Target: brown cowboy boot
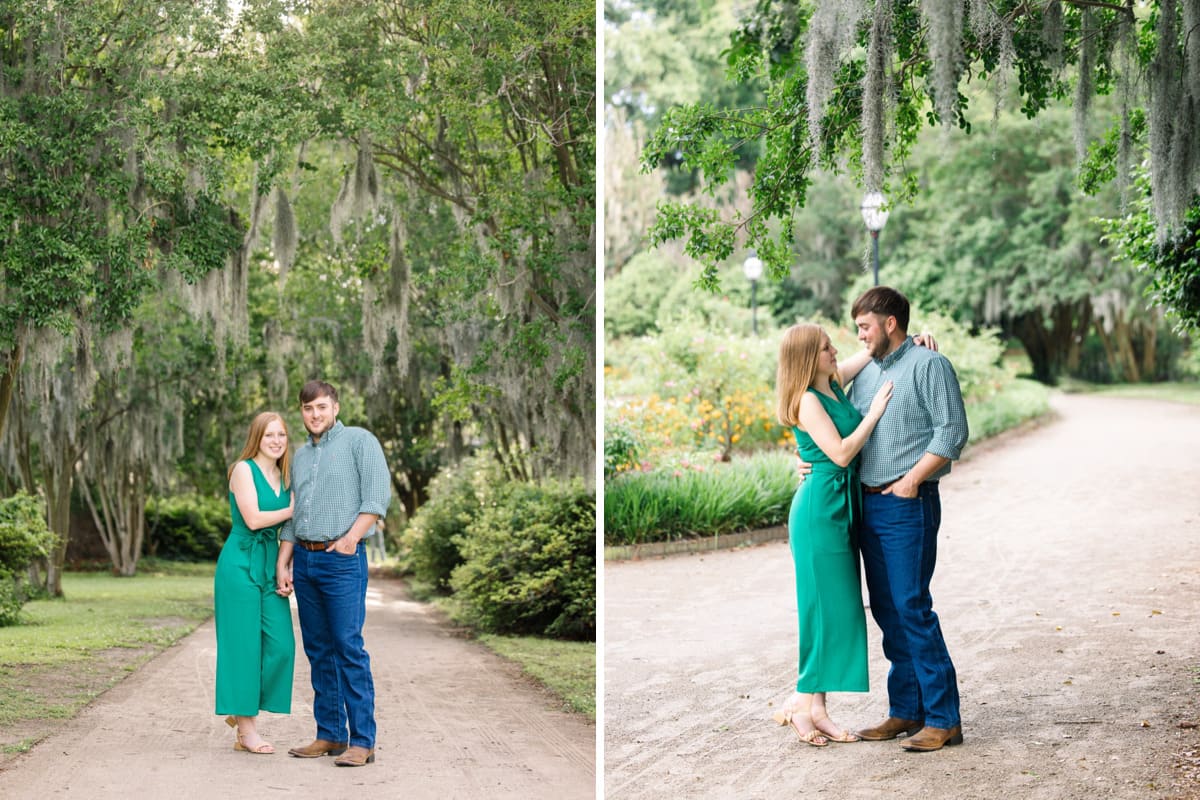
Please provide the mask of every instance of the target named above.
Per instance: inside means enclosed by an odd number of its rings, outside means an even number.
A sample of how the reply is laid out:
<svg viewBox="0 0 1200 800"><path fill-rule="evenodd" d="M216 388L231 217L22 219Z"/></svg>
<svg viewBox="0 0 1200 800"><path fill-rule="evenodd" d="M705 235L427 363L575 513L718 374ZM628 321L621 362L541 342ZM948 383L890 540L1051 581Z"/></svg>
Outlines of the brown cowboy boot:
<svg viewBox="0 0 1200 800"><path fill-rule="evenodd" d="M924 725L923 721L907 720L889 716L885 721L874 727L858 731L858 736L862 739L868 741L876 741L891 740L902 734L911 735L922 729Z"/></svg>
<svg viewBox="0 0 1200 800"><path fill-rule="evenodd" d="M961 744L963 740L960 724L948 729L943 729L925 726L921 731L907 739L901 746L907 750L917 752L926 752L938 750L945 746Z"/></svg>
<svg viewBox="0 0 1200 800"><path fill-rule="evenodd" d="M336 743L320 739L316 739L311 744L301 747L296 747L289 750L289 754L296 757L305 758L316 758L327 755L340 755L344 753L347 747L347 743Z"/></svg>

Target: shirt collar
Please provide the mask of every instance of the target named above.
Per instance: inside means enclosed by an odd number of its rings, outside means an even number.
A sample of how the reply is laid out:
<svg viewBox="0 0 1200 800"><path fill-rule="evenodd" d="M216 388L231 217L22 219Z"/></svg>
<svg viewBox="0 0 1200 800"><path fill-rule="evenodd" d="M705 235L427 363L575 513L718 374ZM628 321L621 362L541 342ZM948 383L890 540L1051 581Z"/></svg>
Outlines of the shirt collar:
<svg viewBox="0 0 1200 800"><path fill-rule="evenodd" d="M336 424L322 435L319 442L314 442L312 434L309 434L307 438L310 445L311 444L316 445L327 442L331 439L336 437L339 432L345 428L343 424L340 420L339 420L334 423Z"/></svg>
<svg viewBox="0 0 1200 800"><path fill-rule="evenodd" d="M882 369L888 369L893 365L910 349L915 346L911 337L907 337L896 349L882 358L876 360L879 365Z"/></svg>

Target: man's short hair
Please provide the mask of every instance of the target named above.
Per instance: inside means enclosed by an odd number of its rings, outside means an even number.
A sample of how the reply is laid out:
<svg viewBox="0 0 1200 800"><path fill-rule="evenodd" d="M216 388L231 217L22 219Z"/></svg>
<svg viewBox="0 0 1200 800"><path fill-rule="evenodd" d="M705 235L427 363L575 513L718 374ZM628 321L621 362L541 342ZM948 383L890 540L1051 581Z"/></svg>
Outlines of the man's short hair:
<svg viewBox="0 0 1200 800"><path fill-rule="evenodd" d="M895 317L899 329L903 332L907 332L910 312L910 304L906 297L898 291L890 287L882 286L876 286L863 293L853 304L851 314L853 320L865 313L874 313L882 315Z"/></svg>
<svg viewBox="0 0 1200 800"><path fill-rule="evenodd" d="M300 389L299 398L301 405L311 402L322 396L327 396L332 402L337 403L338 401L337 391L331 384L318 380L310 380Z"/></svg>

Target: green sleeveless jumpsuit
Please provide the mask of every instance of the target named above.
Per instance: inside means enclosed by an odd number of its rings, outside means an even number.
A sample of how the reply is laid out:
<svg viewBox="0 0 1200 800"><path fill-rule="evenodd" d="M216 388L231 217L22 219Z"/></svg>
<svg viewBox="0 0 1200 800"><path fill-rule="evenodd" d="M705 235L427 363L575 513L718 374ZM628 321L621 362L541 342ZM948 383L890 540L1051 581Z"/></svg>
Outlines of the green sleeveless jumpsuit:
<svg viewBox="0 0 1200 800"><path fill-rule="evenodd" d="M255 531L249 530L238 508L234 495L229 492L233 528L219 555L214 578L214 605L217 648L215 702L215 712L219 715L255 716L262 710L277 713L290 713L291 706L295 645L289 600L275 593L275 567L278 550L278 525ZM259 511L286 509L290 501L290 489L282 487L277 495L255 462L247 459L253 477Z"/></svg>
<svg viewBox="0 0 1200 800"><path fill-rule="evenodd" d="M797 692L869 691L865 615L861 595L855 529L861 514L861 488L857 474L857 457L847 469L837 466L816 444L808 433L793 427L793 432L801 459L812 464L812 471L794 495L789 516L789 541L795 569L799 638ZM836 401L813 389L842 438L853 432L863 417L835 384Z"/></svg>

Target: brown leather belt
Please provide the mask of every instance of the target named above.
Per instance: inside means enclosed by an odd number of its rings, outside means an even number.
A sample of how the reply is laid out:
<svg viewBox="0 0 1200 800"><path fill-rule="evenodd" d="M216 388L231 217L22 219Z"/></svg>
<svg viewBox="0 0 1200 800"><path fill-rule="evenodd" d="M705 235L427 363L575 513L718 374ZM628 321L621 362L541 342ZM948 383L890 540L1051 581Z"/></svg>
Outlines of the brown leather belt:
<svg viewBox="0 0 1200 800"><path fill-rule="evenodd" d="M327 541L307 541L298 539L294 542L296 546L309 551L325 551L331 543Z"/></svg>
<svg viewBox="0 0 1200 800"><path fill-rule="evenodd" d="M888 488L891 484L873 487L874 486L868 486L864 484L862 487L862 491L866 494L879 494Z"/></svg>

